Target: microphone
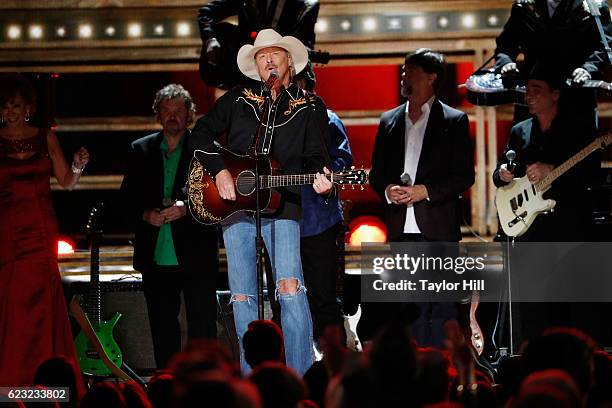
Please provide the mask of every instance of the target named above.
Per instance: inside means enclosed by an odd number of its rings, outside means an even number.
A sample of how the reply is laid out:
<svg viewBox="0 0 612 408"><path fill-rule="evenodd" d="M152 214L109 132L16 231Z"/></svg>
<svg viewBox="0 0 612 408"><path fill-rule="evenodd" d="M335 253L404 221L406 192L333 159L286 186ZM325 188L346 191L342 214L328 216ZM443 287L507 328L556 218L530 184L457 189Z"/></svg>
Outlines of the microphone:
<svg viewBox="0 0 612 408"><path fill-rule="evenodd" d="M270 72L270 74L268 78L264 83L264 90L269 92L272 88L276 81L278 80L279 76L278 71L275 70Z"/></svg>
<svg viewBox="0 0 612 408"><path fill-rule="evenodd" d="M508 160L508 164L507 167L508 171L513 172L516 166L516 163L513 163L516 157L516 152L513 150L508 150L505 155L507 160Z"/></svg>
<svg viewBox="0 0 612 408"><path fill-rule="evenodd" d="M410 176L408 173L404 172L403 172L400 177L401 184L404 186L408 186L412 185L412 181Z"/></svg>

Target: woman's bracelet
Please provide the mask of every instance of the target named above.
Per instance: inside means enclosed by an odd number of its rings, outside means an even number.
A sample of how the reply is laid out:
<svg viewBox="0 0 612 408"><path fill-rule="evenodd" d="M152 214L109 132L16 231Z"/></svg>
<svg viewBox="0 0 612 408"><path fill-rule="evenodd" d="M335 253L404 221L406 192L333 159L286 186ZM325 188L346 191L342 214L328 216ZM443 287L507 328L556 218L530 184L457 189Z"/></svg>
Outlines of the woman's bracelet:
<svg viewBox="0 0 612 408"><path fill-rule="evenodd" d="M71 171L75 174L80 175L82 173L85 166L81 167L82 168L77 167L75 163L73 162L72 161L71 167Z"/></svg>

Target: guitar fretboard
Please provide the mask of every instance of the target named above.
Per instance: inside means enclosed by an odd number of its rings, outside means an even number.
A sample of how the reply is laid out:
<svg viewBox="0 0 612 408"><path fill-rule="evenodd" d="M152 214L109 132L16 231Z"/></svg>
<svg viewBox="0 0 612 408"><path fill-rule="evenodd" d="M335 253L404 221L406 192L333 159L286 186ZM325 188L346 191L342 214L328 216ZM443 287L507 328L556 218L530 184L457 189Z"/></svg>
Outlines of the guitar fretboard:
<svg viewBox="0 0 612 408"><path fill-rule="evenodd" d="M292 186L305 185L314 183L316 176L315 174L302 174L298 175L268 175L260 176L260 184L261 188L271 188L287 186ZM324 176L333 182L338 182L339 178L337 178L335 174L328 174Z"/></svg>
<svg viewBox="0 0 612 408"><path fill-rule="evenodd" d="M598 138L577 153L569 159L554 169L544 178L536 184L536 188L538 191L542 191L549 187L555 180L566 172L593 152L603 146L607 146L612 138L612 132L606 135Z"/></svg>

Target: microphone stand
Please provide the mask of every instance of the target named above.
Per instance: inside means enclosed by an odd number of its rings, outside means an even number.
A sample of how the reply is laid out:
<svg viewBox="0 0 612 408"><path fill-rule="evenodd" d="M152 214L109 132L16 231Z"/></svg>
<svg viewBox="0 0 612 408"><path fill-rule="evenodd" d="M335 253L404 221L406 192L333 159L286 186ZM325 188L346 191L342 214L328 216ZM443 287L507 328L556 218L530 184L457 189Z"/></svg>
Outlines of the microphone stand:
<svg viewBox="0 0 612 408"><path fill-rule="evenodd" d="M257 151L257 146L262 129L264 120L268 115L271 102L271 91L264 87L264 94L265 98L258 126L253 138L251 146L248 151L249 155L254 159L255 181L255 198L256 208L255 212L256 230L255 244L256 250L256 267L258 294L258 320L264 319L264 271L263 266L264 256L263 258L264 243L262 234L261 215L260 190L261 190L259 158L268 156Z"/></svg>

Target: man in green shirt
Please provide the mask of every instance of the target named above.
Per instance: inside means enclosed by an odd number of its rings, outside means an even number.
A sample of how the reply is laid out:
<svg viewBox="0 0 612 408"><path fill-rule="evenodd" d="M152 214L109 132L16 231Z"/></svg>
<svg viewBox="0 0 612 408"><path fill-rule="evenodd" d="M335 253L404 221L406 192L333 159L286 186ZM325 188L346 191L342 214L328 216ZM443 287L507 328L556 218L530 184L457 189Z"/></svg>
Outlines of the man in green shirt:
<svg viewBox="0 0 612 408"><path fill-rule="evenodd" d="M216 334L216 301L215 297L218 249L216 228L203 226L188 215L183 200L189 161L193 154L186 143L191 134L187 127L193 120L195 106L189 94L181 85L171 84L158 91L153 106L158 122L162 125L163 130L134 141L131 145L129 160L122 186L126 206L130 209L130 217L136 222L134 246L134 268L142 273L157 368L164 368L174 352L180 351L181 341L178 318L181 291L185 301L189 338L214 338Z"/></svg>

